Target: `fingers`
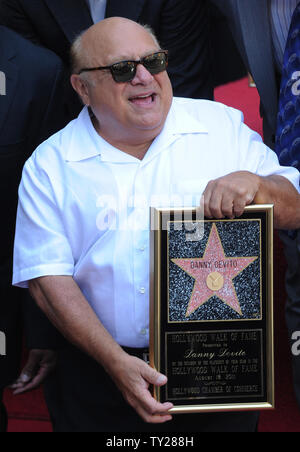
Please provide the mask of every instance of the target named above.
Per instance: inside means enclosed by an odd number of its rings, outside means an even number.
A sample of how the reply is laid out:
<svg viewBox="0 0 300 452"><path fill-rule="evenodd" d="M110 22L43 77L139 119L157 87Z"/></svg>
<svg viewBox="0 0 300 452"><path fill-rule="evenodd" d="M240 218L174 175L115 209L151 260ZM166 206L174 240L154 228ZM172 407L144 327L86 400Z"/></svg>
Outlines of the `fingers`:
<svg viewBox="0 0 300 452"><path fill-rule="evenodd" d="M167 377L158 372L147 364L141 368L141 374L145 382L144 390L140 399L141 403L137 411L141 416L145 422L150 423L164 423L172 420L172 417L168 411L173 408L173 404L168 402L164 403L160 403L154 399L149 391L149 385L153 385L159 387L164 386L167 382Z"/></svg>
<svg viewBox="0 0 300 452"><path fill-rule="evenodd" d="M22 373L16 381L8 387L13 391L14 396L15 395L20 394L23 389L30 381L30 377L23 373Z"/></svg>
<svg viewBox="0 0 300 452"><path fill-rule="evenodd" d="M141 408L137 410L137 412L144 421L145 422L149 424L161 424L169 422L173 419L171 415L166 412L165 414L157 414L159 413L152 414L142 408Z"/></svg>
<svg viewBox="0 0 300 452"><path fill-rule="evenodd" d="M12 385L11 389L14 389L13 394L16 395L24 394L25 393L36 389L41 386L41 385L45 380L48 376L49 372L47 368L40 368L39 372L32 379L25 381L24 381L20 384Z"/></svg>
<svg viewBox="0 0 300 452"><path fill-rule="evenodd" d="M21 373L19 377L10 387L13 391L13 395L18 395L33 390L37 388L44 382L48 375L52 372L56 365L56 353L52 351L48 350L31 350L29 354L27 362Z"/></svg>
<svg viewBox="0 0 300 452"><path fill-rule="evenodd" d="M29 354L28 360L19 377L10 387L13 391L14 389L14 394L18 394L22 393L25 387L27 387L37 372L39 367L40 358L37 353L31 351Z"/></svg>
<svg viewBox="0 0 300 452"><path fill-rule="evenodd" d="M242 178L239 173L235 173L209 182L204 192L202 201L205 217L210 218L216 218L221 219L226 217L232 219L236 217L240 217L244 212L246 206L252 203L256 193L256 187L254 183L255 179L250 175L244 173Z"/></svg>
<svg viewBox="0 0 300 452"><path fill-rule="evenodd" d="M137 405L133 407L146 423L164 423L172 420L172 415L168 411L173 408L173 405L167 402L163 404L156 401L151 395L149 391L144 393L144 398L140 400L143 403L137 403Z"/></svg>
<svg viewBox="0 0 300 452"><path fill-rule="evenodd" d="M28 359L26 364L21 373L20 377L22 381L27 382L33 378L33 377L37 372L40 364L41 356L36 352L32 350L29 353Z"/></svg>
<svg viewBox="0 0 300 452"><path fill-rule="evenodd" d="M153 398L149 390L150 385L159 386L164 386L167 382L167 377L159 373L143 361L137 358L131 357L127 354L126 363L127 361L126 367L124 367L125 374L119 374L115 380L125 399L146 423L161 424L169 421L173 418L168 411L173 408L173 404L168 402L162 404Z"/></svg>
<svg viewBox="0 0 300 452"><path fill-rule="evenodd" d="M216 187L215 181L211 181L207 186L203 196L204 209L204 213L205 217L210 218L225 218L222 210L222 202L223 194L221 190L217 190ZM231 213L232 215L232 210Z"/></svg>
<svg viewBox="0 0 300 452"><path fill-rule="evenodd" d="M162 404L155 400L150 394L149 390L145 390L144 394L142 399L140 399L142 403L138 403L135 408L138 413L142 418L145 422L150 423L156 424L157 423L161 424L172 420L172 415L168 411L173 408L173 404L167 402Z"/></svg>

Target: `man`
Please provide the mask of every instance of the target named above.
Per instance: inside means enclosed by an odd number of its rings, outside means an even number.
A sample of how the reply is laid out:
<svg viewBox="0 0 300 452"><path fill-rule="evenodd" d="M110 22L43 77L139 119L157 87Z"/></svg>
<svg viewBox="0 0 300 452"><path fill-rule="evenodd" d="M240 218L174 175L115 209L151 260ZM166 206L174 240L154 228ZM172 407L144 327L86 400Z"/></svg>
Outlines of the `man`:
<svg viewBox="0 0 300 452"><path fill-rule="evenodd" d="M228 18L238 46L248 69L252 74L258 89L261 100L261 106L264 122L264 140L266 144L276 151L282 165L292 165L300 169L300 160L299 153L287 154L280 154L284 149L275 144L275 140L277 129L278 104L283 65L283 59L292 17L299 0L251 0L251 6L248 0L211 0L218 6ZM300 283L299 275L300 271L300 259L299 250L300 231L293 234L280 233L280 237L283 243L288 267L286 275L286 289L288 297L287 304L287 325L291 337L297 325L299 325ZM295 377L294 381L297 399L300 406L300 363L298 357L292 356Z"/></svg>
<svg viewBox="0 0 300 452"><path fill-rule="evenodd" d="M243 58L245 65L253 77L260 95L261 103L261 109L264 122L264 142L274 150L277 123L278 99L282 67L283 55L290 23L295 8L299 0L211 0L220 9L228 19L237 45Z"/></svg>
<svg viewBox="0 0 300 452"><path fill-rule="evenodd" d="M75 37L95 23L108 17L117 16L125 17L150 26L157 35L162 47L169 49L169 72L176 95L184 97L202 98L213 99L213 91L212 60L210 46L210 26L207 0L200 1L194 0L185 1L181 0L78 0L74 1L70 0L2 0L0 6L0 23L16 31L26 38L55 52L68 67L70 47ZM82 107L71 88L68 97L75 118Z"/></svg>
<svg viewBox="0 0 300 452"><path fill-rule="evenodd" d="M300 1L294 12L288 36L283 62L283 70L279 100L279 109L275 151L283 165L291 165L300 168L300 157L298 144L300 132L299 125L299 58L298 60L300 45L299 31L300 25ZM288 265L288 270L286 276L286 284L288 299L286 310L286 318L292 350L299 333L300 327L300 315L299 317L300 295L299 277L300 269L300 230L292 231L288 234L281 234L285 249ZM294 378L294 385L296 397L299 407L300 405L300 362L299 355L293 351L292 359Z"/></svg>
<svg viewBox="0 0 300 452"><path fill-rule="evenodd" d="M167 72L167 53L160 48L156 39L147 29L127 19L109 18L92 27L74 43L72 84L86 106L78 118L40 147L26 164L21 184L15 244L14 285L29 287L38 304L71 343L60 353L59 364L62 399L60 431L255 431L257 422L256 413L240 413L171 417L168 412L172 404L155 402L149 391L149 385L163 386L167 379L141 360L149 343L149 208L154 198L172 199L175 194L200 196L204 192L204 208L206 217L217 218L240 216L246 205L253 203L275 203L275 223L277 227L297 226L300 222L300 197L295 187L299 182L299 173L294 168L280 168L276 155L262 144L260 138L242 123L240 113L221 105L206 101L173 98L171 85Z"/></svg>
<svg viewBox="0 0 300 452"><path fill-rule="evenodd" d="M62 106L57 103L56 95L60 97L62 63L52 52L35 46L7 28L0 26L0 69L2 76L0 103L0 138L1 200L2 216L1 227L0 282L0 330L4 335L6 344L4 356L0 356L0 374L1 430L6 430L6 415L2 402L2 394L5 386L13 382L19 370L22 338L23 310L28 336L28 345L32 348L26 365L14 389L18 393L37 387L54 367L55 355L48 349L53 346L54 332L48 321L42 317L29 297L27 293L11 286L12 274L12 260L18 186L21 178L22 167L38 144L47 138L67 122ZM23 305L28 303L28 311ZM51 340L49 334L53 335Z"/></svg>

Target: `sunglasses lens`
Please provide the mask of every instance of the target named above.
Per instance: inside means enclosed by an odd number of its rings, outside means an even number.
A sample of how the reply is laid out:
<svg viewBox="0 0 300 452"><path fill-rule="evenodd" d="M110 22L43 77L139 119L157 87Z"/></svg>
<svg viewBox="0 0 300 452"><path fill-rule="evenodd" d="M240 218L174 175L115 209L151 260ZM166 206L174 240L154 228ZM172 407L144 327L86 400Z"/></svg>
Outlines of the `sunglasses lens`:
<svg viewBox="0 0 300 452"><path fill-rule="evenodd" d="M129 62L122 62L115 64L111 67L111 71L114 79L118 83L131 81L135 77L136 71L136 66L133 62L127 61Z"/></svg>
<svg viewBox="0 0 300 452"><path fill-rule="evenodd" d="M143 63L147 70L152 74L157 74L166 70L168 63L168 61L167 54L163 52L159 52L152 55L148 56L143 59Z"/></svg>
<svg viewBox="0 0 300 452"><path fill-rule="evenodd" d="M117 63L111 66L111 72L113 77L116 82L120 83L129 82L133 80L136 74L136 70L138 62L130 61L122 61L124 62ZM152 74L157 74L166 70L168 63L168 58L167 53L163 52L158 52L144 58L141 62L148 71Z"/></svg>

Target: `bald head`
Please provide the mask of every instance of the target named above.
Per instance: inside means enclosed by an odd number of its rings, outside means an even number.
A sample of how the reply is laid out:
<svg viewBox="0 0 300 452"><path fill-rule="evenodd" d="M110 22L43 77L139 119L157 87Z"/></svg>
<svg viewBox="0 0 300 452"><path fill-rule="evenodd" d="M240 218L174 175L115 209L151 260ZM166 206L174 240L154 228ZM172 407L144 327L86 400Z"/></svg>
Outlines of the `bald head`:
<svg viewBox="0 0 300 452"><path fill-rule="evenodd" d="M148 148L157 135L161 132L172 103L172 86L166 70L166 60L155 54L164 55L155 37L148 29L131 20L116 17L101 21L89 29L76 40L72 47L73 65L74 72L71 76L71 83L83 102L93 113L92 121L95 129L105 140L117 148L134 155L139 155L140 151ZM122 68L126 75L125 80L116 78L116 69L115 65ZM156 64L155 70L150 64Z"/></svg>
<svg viewBox="0 0 300 452"><path fill-rule="evenodd" d="M78 73L82 67L90 67L106 65L110 65L116 59L117 55L122 57L121 53L118 55L118 49L121 49L125 40L136 42L136 39L140 39L144 37L153 41L153 49L160 49L158 41L150 27L141 25L131 20L120 17L113 17L104 20L94 25L77 37L71 48L71 57L72 73Z"/></svg>

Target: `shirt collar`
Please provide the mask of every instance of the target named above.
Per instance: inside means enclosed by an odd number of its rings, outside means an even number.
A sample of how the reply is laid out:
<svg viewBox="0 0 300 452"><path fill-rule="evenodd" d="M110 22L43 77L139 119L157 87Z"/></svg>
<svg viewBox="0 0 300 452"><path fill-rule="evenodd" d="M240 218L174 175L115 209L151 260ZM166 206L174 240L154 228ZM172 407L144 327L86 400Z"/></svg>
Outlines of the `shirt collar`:
<svg viewBox="0 0 300 452"><path fill-rule="evenodd" d="M94 127L90 118L88 107L84 107L77 119L76 119L69 124L70 130L68 135L63 134L62 143L62 147L67 149L65 160L72 162L81 161L101 155L101 139L94 128Z"/></svg>
<svg viewBox="0 0 300 452"><path fill-rule="evenodd" d="M166 122L166 127L172 135L193 134L207 134L208 130L205 124L197 118L195 116L195 111L194 102L202 102L198 100L193 101L192 99L175 98L174 97L171 109Z"/></svg>
<svg viewBox="0 0 300 452"><path fill-rule="evenodd" d="M67 148L65 161L81 161L101 155L101 160L110 162L129 163L136 161L135 158L115 148L105 141L96 131L90 118L89 112L86 106L76 120L72 122L71 139L65 144ZM144 160L147 161L158 153L164 150L181 135L186 134L208 134L207 127L189 111L189 103L183 99L174 98L173 102L164 127L162 131L154 141L150 147L146 155Z"/></svg>

